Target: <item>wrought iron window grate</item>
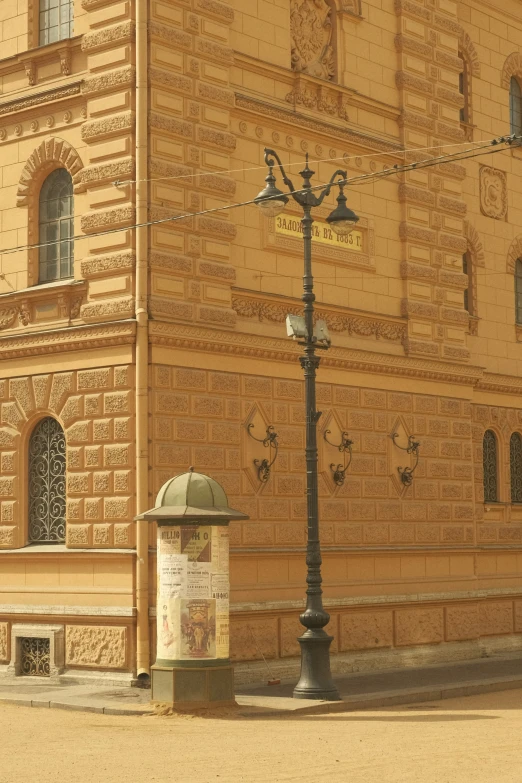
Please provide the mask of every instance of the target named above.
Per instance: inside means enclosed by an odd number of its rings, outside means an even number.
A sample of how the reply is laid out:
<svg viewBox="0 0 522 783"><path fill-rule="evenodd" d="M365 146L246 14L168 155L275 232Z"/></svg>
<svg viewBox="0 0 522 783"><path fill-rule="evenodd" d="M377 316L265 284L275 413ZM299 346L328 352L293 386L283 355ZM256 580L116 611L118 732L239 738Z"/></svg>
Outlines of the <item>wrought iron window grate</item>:
<svg viewBox="0 0 522 783"><path fill-rule="evenodd" d="M511 490L511 503L522 503L522 436L518 433L513 433L510 440L510 468Z"/></svg>
<svg viewBox="0 0 522 783"><path fill-rule="evenodd" d="M65 541L65 531L66 495L65 488L66 466L66 445L64 431L55 419L49 417L42 420L35 428L30 438L29 453L29 541L34 542L56 543Z"/></svg>
<svg viewBox="0 0 522 783"><path fill-rule="evenodd" d="M484 484L484 502L498 502L497 453L497 442L496 437L493 431L487 430L484 435L483 444L483 462Z"/></svg>
<svg viewBox="0 0 522 783"><path fill-rule="evenodd" d="M20 641L21 645L21 674L27 676L50 676L50 638L22 637Z"/></svg>

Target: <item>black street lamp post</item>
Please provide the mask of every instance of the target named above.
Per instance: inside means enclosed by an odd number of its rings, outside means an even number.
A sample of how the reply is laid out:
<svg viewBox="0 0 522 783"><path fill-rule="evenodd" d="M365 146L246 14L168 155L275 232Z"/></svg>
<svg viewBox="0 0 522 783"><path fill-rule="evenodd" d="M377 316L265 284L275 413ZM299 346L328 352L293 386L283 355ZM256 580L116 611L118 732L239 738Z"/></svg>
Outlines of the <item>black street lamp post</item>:
<svg viewBox="0 0 522 783"><path fill-rule="evenodd" d="M336 184L339 188L337 206L326 220L338 235L348 235L358 221L357 215L347 207L344 187L347 171L337 170L322 188L313 188L310 181L315 172L309 168L307 154L305 168L300 173L303 179L302 189L296 190L286 174L278 154L273 150L265 148L265 162L269 169L265 188L254 201L267 216L278 216L284 209L290 199L276 187L273 171L276 161L291 196L303 210L304 266L303 287L304 319L292 319L293 323L301 321L293 330L294 336L302 338L305 353L300 358L305 380L307 494L307 551L306 556L307 572L306 609L300 616L301 623L306 630L298 640L301 648L301 675L293 693L294 698L303 698L327 700L340 700L340 695L331 677L329 650L332 639L324 630L330 618L323 605L322 596L321 556L319 530L317 423L322 413L316 409L316 373L321 359L316 354L316 348L328 349L329 341L326 329L314 329L314 300L312 266L312 208L320 206Z"/></svg>

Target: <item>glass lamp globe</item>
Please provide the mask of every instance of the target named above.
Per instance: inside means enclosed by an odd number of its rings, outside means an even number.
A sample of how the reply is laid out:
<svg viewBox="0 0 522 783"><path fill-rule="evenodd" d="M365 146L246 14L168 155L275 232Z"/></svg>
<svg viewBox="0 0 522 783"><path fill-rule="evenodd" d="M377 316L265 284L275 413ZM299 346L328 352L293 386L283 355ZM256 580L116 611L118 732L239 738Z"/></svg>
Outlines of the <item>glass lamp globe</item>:
<svg viewBox="0 0 522 783"><path fill-rule="evenodd" d="M267 217L275 217L283 212L288 202L288 197L275 186L276 179L272 172L271 168L265 180L267 184L254 200L254 202L262 211Z"/></svg>
<svg viewBox="0 0 522 783"><path fill-rule="evenodd" d="M346 205L347 200L345 195L343 186L341 184L339 194L337 198L337 206L326 219L333 230L338 236L346 236L352 232L360 218Z"/></svg>

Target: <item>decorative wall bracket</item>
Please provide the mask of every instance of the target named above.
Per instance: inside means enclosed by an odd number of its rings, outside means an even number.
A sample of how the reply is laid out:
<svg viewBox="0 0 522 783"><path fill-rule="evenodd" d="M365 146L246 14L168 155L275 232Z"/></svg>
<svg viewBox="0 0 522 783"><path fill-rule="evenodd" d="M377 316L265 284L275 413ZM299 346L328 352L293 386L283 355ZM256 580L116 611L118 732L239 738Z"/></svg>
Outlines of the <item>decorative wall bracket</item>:
<svg viewBox="0 0 522 783"><path fill-rule="evenodd" d="M328 436L332 432L328 428L324 433L324 439L327 443L335 448L344 455L343 463L336 464L331 462L330 467L333 474L333 481L339 486L343 486L346 472L352 460L352 448L353 442L349 437L347 432L343 431L341 434L341 444L333 444L328 438ZM349 454L348 462L346 455Z"/></svg>
<svg viewBox="0 0 522 783"><path fill-rule="evenodd" d="M268 425L266 429L266 434L264 438L257 438L251 431L255 425L252 421L247 427L247 431L251 438L258 442L263 444L264 447L269 448L269 457L262 460L254 459L254 464L257 469L258 477L261 482L265 483L269 480L271 469L277 458L279 445L277 439L278 436L273 425Z"/></svg>
<svg viewBox="0 0 522 783"><path fill-rule="evenodd" d="M414 440L414 436L410 435L408 438L408 445L405 447L400 446L397 442L398 433L394 432L391 437L396 447L404 451L408 454L413 454L415 457L415 463L413 467L398 467L397 469L401 481L404 486L409 487L413 482L414 474L419 462L419 454L420 442Z"/></svg>

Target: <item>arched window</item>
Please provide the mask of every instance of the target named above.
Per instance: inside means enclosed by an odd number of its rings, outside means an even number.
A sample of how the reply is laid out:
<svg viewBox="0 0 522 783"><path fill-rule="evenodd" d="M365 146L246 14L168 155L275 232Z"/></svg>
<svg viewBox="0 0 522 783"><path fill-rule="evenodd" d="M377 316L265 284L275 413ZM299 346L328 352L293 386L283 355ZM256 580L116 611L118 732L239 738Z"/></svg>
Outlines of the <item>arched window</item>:
<svg viewBox="0 0 522 783"><path fill-rule="evenodd" d="M522 259L520 258L516 261L515 268L515 316L517 324L522 324Z"/></svg>
<svg viewBox="0 0 522 783"><path fill-rule="evenodd" d="M74 205L72 176L64 169L56 169L45 179L40 192L39 215L39 243L43 244L39 251L39 282L43 283L73 277L74 244L71 238L74 234L74 218L73 213Z"/></svg>
<svg viewBox="0 0 522 783"><path fill-rule="evenodd" d="M483 442L483 463L484 485L484 502L498 502L498 497L497 459L497 442L496 437L493 431L487 430L484 435Z"/></svg>
<svg viewBox="0 0 522 783"><path fill-rule="evenodd" d="M522 436L518 433L513 433L510 440L510 470L511 492L511 503L522 503Z"/></svg>
<svg viewBox="0 0 522 783"><path fill-rule="evenodd" d="M31 434L29 445L28 517L29 521L29 542L59 543L65 541L65 524L66 502L65 482L66 478L66 443L63 429L55 419L48 417L39 422Z"/></svg>
<svg viewBox="0 0 522 783"><path fill-rule="evenodd" d="M460 110L460 122L465 123L470 123L470 112L469 89L470 84L469 69L469 65L467 59L463 53L459 51L459 56L463 62L463 69L459 75L459 91L464 98L464 104Z"/></svg>
<svg viewBox="0 0 522 783"><path fill-rule="evenodd" d="M475 315L473 305L473 285L472 266L471 255L468 250L462 257L462 269L467 278L467 287L463 293L463 308L471 315Z"/></svg>
<svg viewBox="0 0 522 783"><path fill-rule="evenodd" d="M73 36L74 0L39 0L39 42L40 46L69 38Z"/></svg>
<svg viewBox="0 0 522 783"><path fill-rule="evenodd" d="M519 135L522 134L522 88L517 78L512 77L510 81L510 119L511 133Z"/></svg>

